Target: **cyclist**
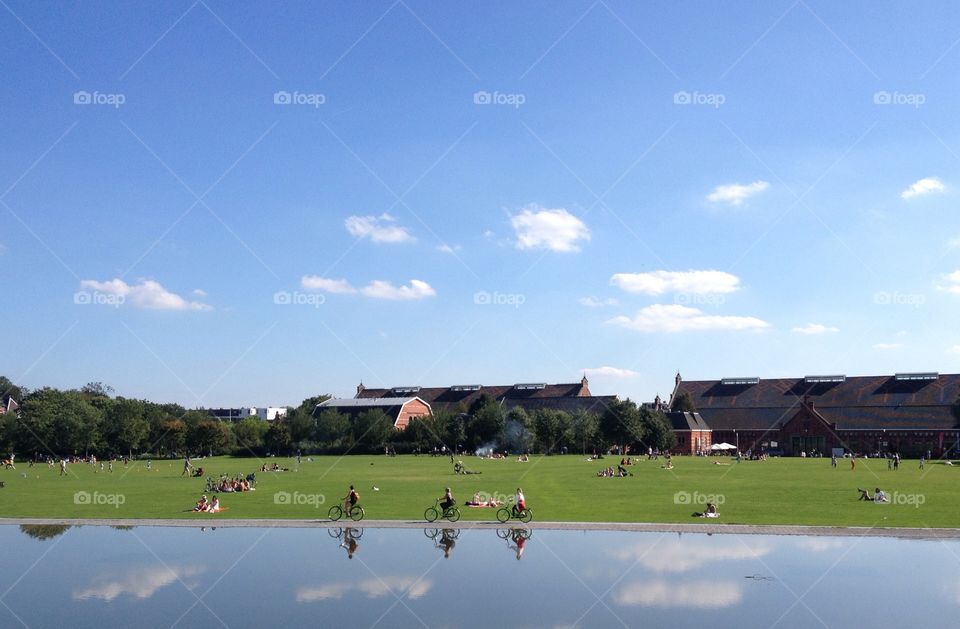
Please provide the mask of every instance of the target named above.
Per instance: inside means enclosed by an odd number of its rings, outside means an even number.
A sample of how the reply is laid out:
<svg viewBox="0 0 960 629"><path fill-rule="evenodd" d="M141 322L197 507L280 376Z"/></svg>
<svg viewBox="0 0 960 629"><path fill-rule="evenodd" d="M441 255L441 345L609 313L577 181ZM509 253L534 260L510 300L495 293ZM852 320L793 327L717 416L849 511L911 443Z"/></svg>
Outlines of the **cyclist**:
<svg viewBox="0 0 960 629"><path fill-rule="evenodd" d="M344 499L344 512L348 517L351 513L354 506L358 503L359 499L359 494L355 489L353 485L350 485L349 492Z"/></svg>
<svg viewBox="0 0 960 629"><path fill-rule="evenodd" d="M443 514L457 503L456 502L452 494L451 488L447 487L444 495L440 504Z"/></svg>
<svg viewBox="0 0 960 629"><path fill-rule="evenodd" d="M518 517L521 512L526 509L525 498L522 489L518 487L516 491L512 513L514 517Z"/></svg>

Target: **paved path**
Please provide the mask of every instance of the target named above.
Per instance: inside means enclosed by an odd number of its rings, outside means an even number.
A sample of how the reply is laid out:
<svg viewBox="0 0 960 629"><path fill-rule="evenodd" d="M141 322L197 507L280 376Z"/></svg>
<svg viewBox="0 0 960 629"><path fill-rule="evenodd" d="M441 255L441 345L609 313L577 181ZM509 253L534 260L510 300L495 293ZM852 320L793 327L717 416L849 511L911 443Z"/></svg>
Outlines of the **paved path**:
<svg viewBox="0 0 960 629"><path fill-rule="evenodd" d="M350 524L365 528L401 528L418 529L431 528L494 529L508 527L553 530L630 531L634 532L775 535L861 537L890 537L914 539L960 539L960 529L837 527L780 525L748 525L713 523L666 524L660 523L557 522L532 522L527 525L517 522L502 524L495 522L461 521L457 523L391 520L363 520L359 524L346 521L332 522L326 519L313 520L293 519L220 519L200 516L196 519L100 519L14 518L0 518L0 525L142 526L173 527L214 527L229 528L240 527L283 528L341 528Z"/></svg>

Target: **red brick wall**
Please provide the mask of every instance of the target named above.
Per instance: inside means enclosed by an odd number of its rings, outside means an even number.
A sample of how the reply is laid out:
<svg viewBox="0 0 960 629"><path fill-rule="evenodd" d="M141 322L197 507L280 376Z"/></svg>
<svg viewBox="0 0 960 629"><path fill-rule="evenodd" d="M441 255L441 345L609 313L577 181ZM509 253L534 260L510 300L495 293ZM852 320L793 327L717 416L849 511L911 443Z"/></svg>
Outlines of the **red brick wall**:
<svg viewBox="0 0 960 629"><path fill-rule="evenodd" d="M430 407L425 403L419 400L412 400L404 405L398 417L395 422L395 428L402 430L407 426L411 419L430 415Z"/></svg>

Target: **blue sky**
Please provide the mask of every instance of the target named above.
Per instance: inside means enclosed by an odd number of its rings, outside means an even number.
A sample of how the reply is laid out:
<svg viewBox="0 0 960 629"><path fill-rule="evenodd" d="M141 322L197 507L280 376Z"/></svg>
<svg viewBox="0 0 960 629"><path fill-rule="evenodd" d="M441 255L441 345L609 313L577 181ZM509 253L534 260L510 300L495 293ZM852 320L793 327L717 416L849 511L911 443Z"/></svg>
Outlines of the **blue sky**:
<svg viewBox="0 0 960 629"><path fill-rule="evenodd" d="M594 391L646 400L669 393L677 369L687 378L956 371L960 360L960 227L956 207L960 178L960 85L960 7L956 3L700 2L429 3L425 2L283 3L170 2L159 5L5 2L0 12L3 68L0 167L0 322L6 332L0 372L29 387L109 382L120 394L199 406L293 404L314 393L352 394L358 381L374 386L573 381L586 369Z"/></svg>

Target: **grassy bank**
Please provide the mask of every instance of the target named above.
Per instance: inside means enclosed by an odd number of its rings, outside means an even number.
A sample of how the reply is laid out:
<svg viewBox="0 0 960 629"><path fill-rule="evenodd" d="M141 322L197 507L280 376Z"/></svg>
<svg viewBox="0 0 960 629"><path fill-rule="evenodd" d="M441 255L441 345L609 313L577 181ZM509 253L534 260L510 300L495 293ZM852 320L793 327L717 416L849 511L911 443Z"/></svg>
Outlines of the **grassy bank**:
<svg viewBox="0 0 960 629"><path fill-rule="evenodd" d="M617 463L613 458L593 463L574 455L559 457L532 457L531 461L463 459L468 468L482 474L454 475L449 458L361 456L304 458L299 466L294 459L272 459L290 472L260 473L261 460L218 457L197 462L211 475L257 472L256 492L220 495L226 510L216 518L288 518L325 519L328 507L346 492L351 483L357 486L368 518L417 520L446 486L451 486L467 520L494 520L494 510L462 507L475 491L510 496L519 484L523 489L538 521L693 522L691 515L709 496L719 502L722 523L905 527L957 527L960 523L960 468L930 462L922 472L917 461L904 461L898 471L889 471L885 460L859 460L855 472L845 460L834 470L827 459L777 459L739 464L728 459L675 458L675 470L662 469L662 461L643 461L629 468L633 475L626 478L597 478L594 473L605 464ZM113 474L82 464L68 466L68 475L60 477L58 467L17 465L17 470L0 470L0 516L70 518L191 518L190 508L204 490L204 479L181 477L182 461L154 461L150 471L144 462L114 465ZM858 502L856 488L882 488L894 501L886 505Z"/></svg>

